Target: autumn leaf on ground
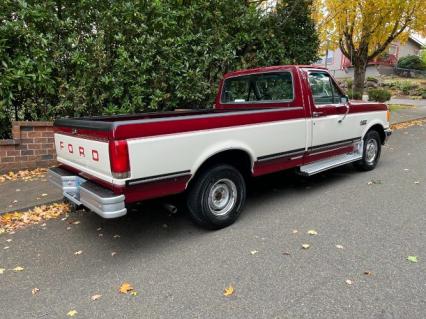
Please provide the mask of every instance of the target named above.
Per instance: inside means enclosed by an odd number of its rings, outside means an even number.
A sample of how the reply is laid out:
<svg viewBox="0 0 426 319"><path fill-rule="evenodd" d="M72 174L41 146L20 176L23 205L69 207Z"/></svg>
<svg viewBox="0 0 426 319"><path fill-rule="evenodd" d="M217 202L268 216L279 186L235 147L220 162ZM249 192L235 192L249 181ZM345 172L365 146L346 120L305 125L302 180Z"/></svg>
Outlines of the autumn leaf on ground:
<svg viewBox="0 0 426 319"><path fill-rule="evenodd" d="M76 225L80 224L80 221L78 220L71 222L71 224Z"/></svg>
<svg viewBox="0 0 426 319"><path fill-rule="evenodd" d="M302 248L305 249L309 249L310 247L310 245L308 244L302 244Z"/></svg>
<svg viewBox="0 0 426 319"><path fill-rule="evenodd" d="M115 256L116 254L116 252L111 252L111 256Z"/></svg>
<svg viewBox="0 0 426 319"><path fill-rule="evenodd" d="M137 294L139 293L135 291L131 291L130 294L130 295L135 296L139 295Z"/></svg>
<svg viewBox="0 0 426 319"><path fill-rule="evenodd" d="M29 181L36 180L40 178L45 176L47 169L45 168L36 168L38 169L30 170L23 170L16 172L9 172L8 174L0 175L0 183L7 181L14 181L18 180Z"/></svg>
<svg viewBox="0 0 426 319"><path fill-rule="evenodd" d="M0 268L0 274L3 274L6 269L4 268Z"/></svg>
<svg viewBox="0 0 426 319"><path fill-rule="evenodd" d="M67 314L67 316L72 317L74 317L78 312L75 310L70 310Z"/></svg>
<svg viewBox="0 0 426 319"><path fill-rule="evenodd" d="M12 269L14 272L19 272L24 270L24 268L22 267L18 266Z"/></svg>
<svg viewBox="0 0 426 319"><path fill-rule="evenodd" d="M418 262L417 257L418 256L408 256L406 259L411 262L413 263L417 263Z"/></svg>
<svg viewBox="0 0 426 319"><path fill-rule="evenodd" d="M353 283L353 281L349 279L348 278L345 282L347 283L345 284L352 285Z"/></svg>
<svg viewBox="0 0 426 319"><path fill-rule="evenodd" d="M6 250L10 248L9 246L6 246L2 249Z"/></svg>
<svg viewBox="0 0 426 319"><path fill-rule="evenodd" d="M96 294L92 296L91 295L91 300L94 301L99 299L103 296L100 294Z"/></svg>
<svg viewBox="0 0 426 319"><path fill-rule="evenodd" d="M308 230L307 234L312 235L317 235L318 234L317 231L313 230Z"/></svg>
<svg viewBox="0 0 426 319"><path fill-rule="evenodd" d="M0 215L0 227L10 234L15 230L34 224L39 224L41 221L56 218L63 214L67 214L70 210L70 206L65 203L53 203L55 204L37 206L29 210L21 212L12 212Z"/></svg>
<svg viewBox="0 0 426 319"><path fill-rule="evenodd" d="M120 286L119 291L121 293L126 294L131 291L135 289L131 286L132 285L126 282L125 282Z"/></svg>
<svg viewBox="0 0 426 319"><path fill-rule="evenodd" d="M45 197L49 195L46 193L41 194L42 197Z"/></svg>
<svg viewBox="0 0 426 319"><path fill-rule="evenodd" d="M253 250L250 252L252 256L253 255L254 255L258 253L258 251L257 250Z"/></svg>
<svg viewBox="0 0 426 319"><path fill-rule="evenodd" d="M371 276L372 274L373 273L369 271L365 271L364 274L365 275Z"/></svg>
<svg viewBox="0 0 426 319"><path fill-rule="evenodd" d="M81 255L83 251L81 250L74 252L74 255Z"/></svg>
<svg viewBox="0 0 426 319"><path fill-rule="evenodd" d="M344 249L344 246L339 244L335 245L336 247L336 248L340 249Z"/></svg>
<svg viewBox="0 0 426 319"><path fill-rule="evenodd" d="M32 295L33 295L37 294L40 290L39 288L33 288L32 291Z"/></svg>
<svg viewBox="0 0 426 319"><path fill-rule="evenodd" d="M298 230L295 229L291 232L294 234L298 233Z"/></svg>
<svg viewBox="0 0 426 319"><path fill-rule="evenodd" d="M233 286L231 285L230 285L224 289L223 295L225 296L229 296L233 295L235 290Z"/></svg>

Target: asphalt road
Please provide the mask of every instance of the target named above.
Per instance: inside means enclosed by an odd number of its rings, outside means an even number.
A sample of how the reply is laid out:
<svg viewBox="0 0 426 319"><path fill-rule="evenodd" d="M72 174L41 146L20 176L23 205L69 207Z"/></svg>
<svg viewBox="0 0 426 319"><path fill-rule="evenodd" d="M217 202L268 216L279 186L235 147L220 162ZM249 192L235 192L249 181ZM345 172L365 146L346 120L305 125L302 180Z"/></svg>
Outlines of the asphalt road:
<svg viewBox="0 0 426 319"><path fill-rule="evenodd" d="M156 203L147 204L120 220L104 220L94 214L80 211L71 215L68 221L47 221L47 227L34 226L0 238L1 245L11 247L6 250L0 249L0 268L12 269L18 265L26 269L16 273L9 270L0 275L0 318L67 318L67 312L74 309L78 312L75 318L391 318L426 318L426 131L424 127L414 127L396 132L383 152L379 166L372 172L360 173L348 166L310 178L303 178L287 173L256 180L253 184L245 211L235 225L219 231L205 231L194 226L182 214L170 215ZM123 282L128 282L139 292L137 296L119 294L118 289ZM236 289L231 297L223 296L223 289L230 284ZM411 263L406 260L407 255L418 255L418 263ZM317 237L306 234L309 229L318 231ZM93 301L89 297L101 293L101 299ZM305 243L312 245L306 251L300 247ZM41 290L33 296L31 291L35 286ZM69 220L80 220L78 225L69 224ZM81 255L73 255L81 249ZM350 278L352 285L345 283Z"/></svg>

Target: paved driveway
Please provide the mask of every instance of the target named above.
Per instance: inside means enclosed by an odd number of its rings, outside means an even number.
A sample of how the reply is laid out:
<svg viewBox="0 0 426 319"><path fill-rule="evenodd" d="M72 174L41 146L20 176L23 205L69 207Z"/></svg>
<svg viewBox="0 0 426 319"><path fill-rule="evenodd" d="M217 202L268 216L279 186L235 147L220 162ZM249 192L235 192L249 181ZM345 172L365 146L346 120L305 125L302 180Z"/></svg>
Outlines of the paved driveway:
<svg viewBox="0 0 426 319"><path fill-rule="evenodd" d="M422 127L414 127L395 133L382 155L381 163L374 172L360 173L347 166L312 178L302 178L286 173L256 180L253 184L245 212L235 225L219 231L204 231L194 226L180 214L170 216L156 202L139 207L140 211L118 220L104 220L92 213L78 212L65 221L48 221L46 229L37 225L0 238L1 246L10 246L7 250L0 249L0 267L10 269L20 265L24 270L20 272L6 271L0 275L0 318L65 318L68 311L75 309L77 318L424 318L426 311L426 130ZM136 296L119 294L118 289L123 282L130 282L138 293ZM231 297L223 296L223 289L230 284L236 289ZM407 255L418 255L418 263L411 263L406 260ZM319 234L311 237L306 231L315 229ZM89 297L101 293L101 299L93 301ZM310 249L302 250L301 244L311 244ZM41 290L33 296L31 291L35 286ZM79 224L69 224L77 219Z"/></svg>

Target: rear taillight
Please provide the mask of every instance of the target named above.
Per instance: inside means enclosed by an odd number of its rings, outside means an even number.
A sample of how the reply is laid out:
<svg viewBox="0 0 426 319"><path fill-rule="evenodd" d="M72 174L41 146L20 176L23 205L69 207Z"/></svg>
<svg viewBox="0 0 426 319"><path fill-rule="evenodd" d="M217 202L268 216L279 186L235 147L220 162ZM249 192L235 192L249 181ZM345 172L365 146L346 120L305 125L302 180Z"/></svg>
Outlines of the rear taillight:
<svg viewBox="0 0 426 319"><path fill-rule="evenodd" d="M109 150L111 170L113 177L119 179L128 178L130 175L130 169L129 160L128 145L126 140L120 140L116 141L109 141Z"/></svg>

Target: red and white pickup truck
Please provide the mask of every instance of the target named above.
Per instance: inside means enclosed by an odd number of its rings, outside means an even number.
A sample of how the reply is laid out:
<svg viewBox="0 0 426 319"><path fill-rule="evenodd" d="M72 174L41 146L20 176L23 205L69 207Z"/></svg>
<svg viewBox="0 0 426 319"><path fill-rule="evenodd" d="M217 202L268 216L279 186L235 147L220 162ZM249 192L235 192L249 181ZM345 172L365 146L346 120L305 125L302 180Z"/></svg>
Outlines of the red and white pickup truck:
<svg viewBox="0 0 426 319"><path fill-rule="evenodd" d="M258 176L296 167L301 174L309 175L352 162L361 170L372 170L380 158L381 148L391 133L389 126L389 111L385 104L349 100L326 69L312 66L288 66L267 67L233 72L226 74L220 84L213 109L80 118L70 119L64 118L56 120L55 145L60 166L49 170L49 180L62 189L65 197L76 204L83 205L106 219L126 215L126 204L139 201L185 192L187 209L194 221L207 228L220 228L233 223L240 214L246 198L246 180L253 176Z"/></svg>

